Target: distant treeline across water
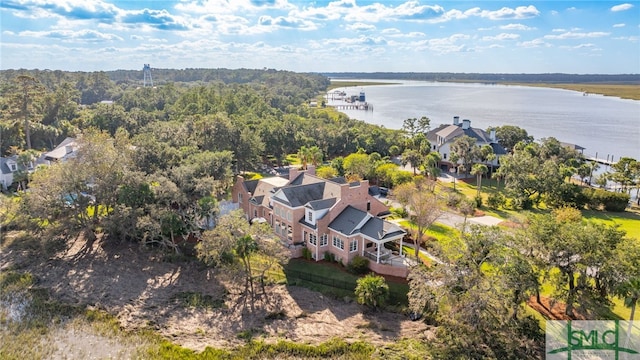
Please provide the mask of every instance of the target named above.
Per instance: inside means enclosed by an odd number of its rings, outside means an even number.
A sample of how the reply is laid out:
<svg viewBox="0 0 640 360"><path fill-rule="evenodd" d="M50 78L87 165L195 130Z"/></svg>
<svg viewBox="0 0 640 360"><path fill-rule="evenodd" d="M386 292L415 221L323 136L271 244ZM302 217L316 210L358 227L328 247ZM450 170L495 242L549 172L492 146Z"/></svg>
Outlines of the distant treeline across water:
<svg viewBox="0 0 640 360"><path fill-rule="evenodd" d="M640 85L640 74L575 74L553 73L532 74L480 73L453 73L431 72L427 73L411 72L373 72L369 73L353 72L339 72L335 73L321 73L329 78L360 79L408 80L421 81L435 81L450 82L463 81L486 82L509 82L532 83L597 83L620 84L635 84Z"/></svg>

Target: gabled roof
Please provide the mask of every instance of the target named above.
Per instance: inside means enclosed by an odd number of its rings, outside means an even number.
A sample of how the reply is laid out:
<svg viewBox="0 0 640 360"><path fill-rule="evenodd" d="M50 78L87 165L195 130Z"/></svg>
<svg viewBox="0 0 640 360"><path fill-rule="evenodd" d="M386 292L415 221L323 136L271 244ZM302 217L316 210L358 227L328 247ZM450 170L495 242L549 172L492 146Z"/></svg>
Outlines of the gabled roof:
<svg viewBox="0 0 640 360"><path fill-rule="evenodd" d="M367 212L357 209L350 205L349 205L329 224L329 228L339 232L348 235L352 235L360 229L358 227L366 218L371 216Z"/></svg>
<svg viewBox="0 0 640 360"><path fill-rule="evenodd" d="M293 208L303 206L308 203L317 200L322 200L325 186L325 182L319 182L310 184L291 186L287 186L280 189L272 199L290 206ZM279 196L280 193L284 196Z"/></svg>
<svg viewBox="0 0 640 360"><path fill-rule="evenodd" d="M328 199L323 199L311 201L306 204L305 207L314 210L326 209L329 208L335 204L337 200L336 198L330 198Z"/></svg>
<svg viewBox="0 0 640 360"><path fill-rule="evenodd" d="M45 160L54 161L60 160L73 155L70 155L78 150L79 146L76 141L76 139L71 137L67 137L55 148L51 151L44 154Z"/></svg>
<svg viewBox="0 0 640 360"><path fill-rule="evenodd" d="M8 174L12 173L8 163L11 162L17 163L17 155L13 155L9 157L0 157L0 172L3 174Z"/></svg>
<svg viewBox="0 0 640 360"><path fill-rule="evenodd" d="M507 154L507 152L505 148L501 145L497 143L491 143L490 146L492 147L494 155L503 155Z"/></svg>
<svg viewBox="0 0 640 360"><path fill-rule="evenodd" d="M351 235L359 233L379 241L385 240L397 237L407 233L397 225L374 216L364 211L355 208L351 206L347 206L329 225L329 228L347 235Z"/></svg>
<svg viewBox="0 0 640 360"><path fill-rule="evenodd" d="M465 135L469 136L483 142L487 143L491 142L490 138L484 130L477 128L470 127L466 129L463 129L461 124L457 125L449 125L439 128L435 130L435 135L439 136L447 141L449 141L455 138Z"/></svg>
<svg viewBox="0 0 640 360"><path fill-rule="evenodd" d="M393 238L405 234L406 232L398 226L390 222L384 220L377 217L371 217L362 227L360 230L361 233L367 236L377 240L384 240L389 238Z"/></svg>
<svg viewBox="0 0 640 360"><path fill-rule="evenodd" d="M259 181L260 180L246 180L242 182L247 192L254 193Z"/></svg>

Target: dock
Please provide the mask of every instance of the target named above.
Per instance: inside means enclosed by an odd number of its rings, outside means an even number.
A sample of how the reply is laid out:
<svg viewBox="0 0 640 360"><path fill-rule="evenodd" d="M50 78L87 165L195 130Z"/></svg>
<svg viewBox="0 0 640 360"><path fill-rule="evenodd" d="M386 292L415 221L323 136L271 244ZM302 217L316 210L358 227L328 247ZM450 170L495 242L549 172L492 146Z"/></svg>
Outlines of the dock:
<svg viewBox="0 0 640 360"><path fill-rule="evenodd" d="M337 110L362 110L373 111L373 105L369 103L365 102L366 103L359 103L337 104L329 104L328 106L334 107Z"/></svg>
<svg viewBox="0 0 640 360"><path fill-rule="evenodd" d="M586 157L584 158L588 161L594 162L605 165L609 166L613 165L617 163L617 161L613 161L613 157L612 156L611 160L607 159L603 159L594 157Z"/></svg>

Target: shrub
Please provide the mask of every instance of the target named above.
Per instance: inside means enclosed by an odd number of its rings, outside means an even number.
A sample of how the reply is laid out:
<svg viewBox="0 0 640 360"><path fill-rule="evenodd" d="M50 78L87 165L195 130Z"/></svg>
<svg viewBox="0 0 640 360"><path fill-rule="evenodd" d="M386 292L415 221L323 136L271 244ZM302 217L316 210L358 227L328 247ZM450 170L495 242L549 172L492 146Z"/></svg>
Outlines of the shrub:
<svg viewBox="0 0 640 360"><path fill-rule="evenodd" d="M454 208L458 206L462 199L461 196L456 193L451 191L446 193L446 200L447 206Z"/></svg>
<svg viewBox="0 0 640 360"><path fill-rule="evenodd" d="M600 189L584 189L583 194L590 208L594 209L598 209L602 208L607 211L620 212L624 211L628 203L630 198L629 194L612 192Z"/></svg>
<svg viewBox="0 0 640 360"><path fill-rule="evenodd" d="M388 299L389 295L389 288L384 278L381 276L370 274L357 280L357 285L355 289L355 293L358 303L377 309L379 307L383 307Z"/></svg>
<svg viewBox="0 0 640 360"><path fill-rule="evenodd" d="M483 200L482 196L478 194L474 197L474 201L476 206L476 208L481 208L483 205Z"/></svg>
<svg viewBox="0 0 640 360"><path fill-rule="evenodd" d="M355 274L365 274L370 271L369 270L369 261L367 258L357 255L350 261L347 267L347 269L351 272Z"/></svg>
<svg viewBox="0 0 640 360"><path fill-rule="evenodd" d="M495 192L489 195L487 200L487 204L490 208L497 209L500 207L504 206L506 198L500 193Z"/></svg>
<svg viewBox="0 0 640 360"><path fill-rule="evenodd" d="M309 260L312 258L312 254L310 250L306 247L305 246L302 250L302 255L304 259Z"/></svg>
<svg viewBox="0 0 640 360"><path fill-rule="evenodd" d="M333 253L326 251L324 254L324 260L330 262L335 262L335 255Z"/></svg>
<svg viewBox="0 0 640 360"><path fill-rule="evenodd" d="M402 218L407 218L409 215L407 211L407 210L402 207L394 208L396 207L391 207L390 210L390 212L394 214L396 216Z"/></svg>

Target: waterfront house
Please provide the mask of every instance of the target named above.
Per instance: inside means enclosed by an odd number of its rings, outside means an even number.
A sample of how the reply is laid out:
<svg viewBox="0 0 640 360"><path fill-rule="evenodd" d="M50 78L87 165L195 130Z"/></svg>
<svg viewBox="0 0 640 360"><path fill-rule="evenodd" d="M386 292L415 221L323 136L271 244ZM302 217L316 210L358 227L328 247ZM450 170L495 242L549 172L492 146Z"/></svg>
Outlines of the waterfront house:
<svg viewBox="0 0 640 360"><path fill-rule="evenodd" d="M0 185L4 191L13 184L14 173L18 171L17 154L9 157L0 157Z"/></svg>
<svg viewBox="0 0 640 360"><path fill-rule="evenodd" d="M288 177L273 177L256 180L247 180L242 176L238 176L232 191L232 198L245 213L249 221L267 222L284 245L291 250L292 257L302 257L304 247L317 262L328 257L347 265L357 254L370 259L370 269L382 274L406 277L408 271L401 252L394 253L384 245L391 242L401 243L406 232L397 225L385 220L384 216L389 214L388 207L379 200L370 194L368 181L347 182L344 178L324 179L316 176L314 167L310 166L305 172L291 167Z"/></svg>
<svg viewBox="0 0 640 360"><path fill-rule="evenodd" d="M488 161L485 164L493 168L499 166L499 158L507 153L503 146L499 145L494 129L489 133L481 129L471 127L471 120L467 119L460 121L459 116L454 116L452 124L443 124L428 132L426 137L431 144L431 150L439 153L442 159L440 166L443 171L451 171L456 165L451 162L451 153L450 146L456 139L465 135L472 137L476 140L476 144L480 147L486 145L491 146L496 157L493 161Z"/></svg>

